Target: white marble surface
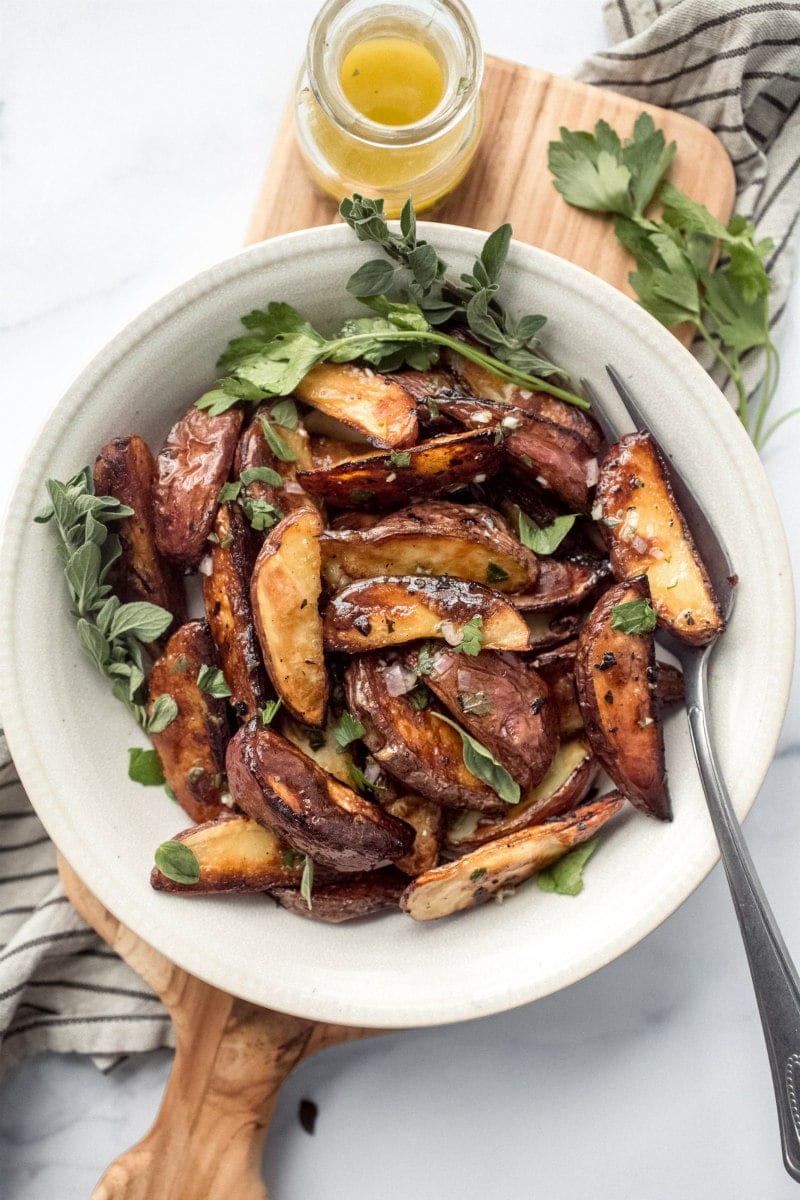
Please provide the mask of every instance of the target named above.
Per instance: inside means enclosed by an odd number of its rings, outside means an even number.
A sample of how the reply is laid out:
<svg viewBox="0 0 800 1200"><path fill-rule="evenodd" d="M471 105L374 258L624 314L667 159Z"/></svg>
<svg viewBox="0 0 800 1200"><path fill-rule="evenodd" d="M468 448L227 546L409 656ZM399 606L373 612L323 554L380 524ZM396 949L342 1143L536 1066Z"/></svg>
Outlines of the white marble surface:
<svg viewBox="0 0 800 1200"><path fill-rule="evenodd" d="M421 1200L477 1195L631 1197L641 1200L788 1200L797 1190L781 1167L769 1073L747 972L723 878L718 868L673 918L618 962L559 995L504 1015L457 1027L409 1032L334 1050L304 1066L284 1089L266 1149L264 1170L277 1200L418 1196ZM238 246L317 0L5 0L2 37L2 149L4 184L0 334L3 388L0 492L4 495L35 428L76 372L117 328L159 293ZM22 1065L0 1085L0 1192L6 1200L77 1200L88 1195L103 1167L144 1132L155 1114L170 1060L160 1053L129 1063L107 1078L86 1061L47 1057ZM797 773L800 762L800 705L796 688L778 754L747 827L748 840L791 949L800 958ZM485 45L491 51L565 73L604 39L596 0L472 0ZM800 552L796 424L787 426L764 458L797 560ZM796 287L783 337L784 376L776 408L789 408L800 390L800 291ZM320 1105L316 1134L309 1138L296 1119L303 1095Z"/></svg>

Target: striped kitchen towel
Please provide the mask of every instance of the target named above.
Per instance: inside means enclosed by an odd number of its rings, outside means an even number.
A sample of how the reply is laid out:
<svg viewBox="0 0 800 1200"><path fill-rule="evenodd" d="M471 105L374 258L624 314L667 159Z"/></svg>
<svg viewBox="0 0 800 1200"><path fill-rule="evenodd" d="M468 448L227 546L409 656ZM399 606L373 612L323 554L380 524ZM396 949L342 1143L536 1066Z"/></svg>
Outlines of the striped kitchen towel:
<svg viewBox="0 0 800 1200"><path fill-rule="evenodd" d="M614 0L605 7L612 49L595 54L580 70L581 79L685 112L709 125L725 143L737 173L739 211L756 219L759 237L771 236L775 244L767 264L774 279L773 323L780 322L791 279L791 244L800 208L800 3L774 2L739 4L732 0ZM171 1022L149 988L88 929L66 901L57 878L54 850L19 785L0 738L0 1071L27 1053L48 1049L88 1053L104 1068L129 1053L173 1044ZM756 358L747 368L748 387L757 388L762 365Z"/></svg>

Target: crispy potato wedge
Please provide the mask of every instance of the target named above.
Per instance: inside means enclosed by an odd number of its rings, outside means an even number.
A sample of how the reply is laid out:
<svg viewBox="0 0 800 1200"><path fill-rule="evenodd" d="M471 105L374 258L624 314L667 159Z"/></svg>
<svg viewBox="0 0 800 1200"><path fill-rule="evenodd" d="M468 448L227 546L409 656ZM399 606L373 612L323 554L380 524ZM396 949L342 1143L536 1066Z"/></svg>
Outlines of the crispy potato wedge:
<svg viewBox="0 0 800 1200"><path fill-rule="evenodd" d="M267 671L278 694L291 714L306 725L320 725L324 720L328 694L328 683L323 650L322 625L318 609L320 590L320 536L323 526L317 509L303 508L291 513L269 532L256 560L251 583L251 603L257 633Z"/></svg>
<svg viewBox="0 0 800 1200"><path fill-rule="evenodd" d="M382 804L387 812L411 825L415 832L414 846L410 853L397 860L394 866L406 875L415 876L435 866L439 859L439 853L444 823L444 811L439 805L415 796L403 795Z"/></svg>
<svg viewBox="0 0 800 1200"><path fill-rule="evenodd" d="M173 614L172 633L186 618L186 604L183 582L174 564L163 558L157 549L152 514L156 464L150 449L142 439L135 435L112 440L99 451L94 468L95 494L110 495L134 510L134 515L115 522L114 529L119 539L121 553L112 568L109 581L121 602L145 601L164 607Z"/></svg>
<svg viewBox="0 0 800 1200"><path fill-rule="evenodd" d="M323 620L326 649L353 653L390 646L423 638L443 638L453 645L461 643L464 627L479 616L484 648L520 651L529 648L528 628L523 618L505 598L481 584L439 577L406 576L396 578L366 579L352 584L334 596L325 610Z"/></svg>
<svg viewBox="0 0 800 1200"><path fill-rule="evenodd" d="M273 830L297 851L309 855L319 864L344 872L372 870L392 862L410 852L414 843L414 829L363 798L331 776L284 738L253 720L239 729L229 743L226 760L230 788L236 802L245 813Z"/></svg>
<svg viewBox="0 0 800 1200"><path fill-rule="evenodd" d="M346 878L315 883L312 889L310 909L298 888L284 888L270 889L280 906L295 914L313 920L336 924L355 919L371 916L384 911L398 909L400 897L408 883L407 877L390 868L351 876Z"/></svg>
<svg viewBox="0 0 800 1200"><path fill-rule="evenodd" d="M520 388L479 364L473 362L449 348L444 354L457 381L467 390L477 397L516 407L557 424L578 434L595 454L603 441L602 430L588 413L547 393Z"/></svg>
<svg viewBox="0 0 800 1200"><path fill-rule="evenodd" d="M312 368L295 388L295 395L310 406L333 417L362 434L374 445L387 448L400 448L410 446L416 441L418 431L415 402L405 389L390 376L377 373L368 368L347 364L325 363Z"/></svg>
<svg viewBox="0 0 800 1200"><path fill-rule="evenodd" d="M575 677L578 700L592 749L617 787L637 808L662 820L672 820L671 806L666 784L663 732L654 695L655 663L653 634L629 634L611 628L613 608L621 604L650 598L646 575L637 579L615 585L602 596L579 636L575 662Z"/></svg>
<svg viewBox="0 0 800 1200"><path fill-rule="evenodd" d="M517 657L486 650L471 658L447 648L443 648L434 655L432 666L425 679L427 685L463 727L503 765L522 788L529 788L540 782L547 772L558 746L558 715L556 707L551 701L547 684L534 668ZM415 657L408 659L414 667Z"/></svg>
<svg viewBox="0 0 800 1200"><path fill-rule="evenodd" d="M216 652L207 623L196 619L181 626L170 638L163 653L153 665L148 681L151 711L155 700L161 695L170 695L178 705L178 714L163 731L150 735L160 758L165 778L179 803L195 822L200 823L214 819L226 811L223 797L227 796L224 772L225 749L228 738L227 714L225 700L216 699L199 689L196 681L201 667L216 664Z"/></svg>
<svg viewBox="0 0 800 1200"><path fill-rule="evenodd" d="M623 798L614 792L560 819L526 828L486 843L455 861L443 864L421 875L409 884L401 898L400 908L416 920L433 920L481 904L502 889L514 887L538 871L550 865L574 847L592 837L621 807Z"/></svg>
<svg viewBox="0 0 800 1200"><path fill-rule="evenodd" d="M405 368L391 375L418 404L429 398L434 398L443 392L449 392L456 387L455 377L448 371L439 369L424 371Z"/></svg>
<svg viewBox="0 0 800 1200"><path fill-rule="evenodd" d="M346 461L324 470L298 472L298 480L306 490L336 507L361 509L398 508L413 502L451 493L473 482L482 482L495 470L502 458L492 430L478 430L447 435L413 446L403 453L401 462L393 462L390 454L373 453Z"/></svg>
<svg viewBox="0 0 800 1200"><path fill-rule="evenodd" d="M283 480L282 486L277 486L262 480L254 480L244 487L244 493L253 499L263 500L285 514L298 508L307 507L318 502L308 495L297 481L297 470L313 469L314 463L309 436L301 423L293 430L283 426L279 427L279 434L295 457L294 461L284 461L278 458L269 447L264 431L263 421L268 416L272 401L259 407L251 421L243 431L237 444L233 467L233 474L239 479L243 471L254 468L267 467L277 472Z"/></svg>
<svg viewBox="0 0 800 1200"><path fill-rule="evenodd" d="M351 442L347 442L331 436L320 435L310 437L311 463L306 467L304 463L303 469L327 469L342 462L351 461L358 458L358 445ZM371 447L363 446L364 453L371 453Z"/></svg>
<svg viewBox="0 0 800 1200"><path fill-rule="evenodd" d="M570 655L543 665L538 665L538 669L547 683L554 704L558 713L558 721L559 735L562 739L571 737L584 729L583 716L578 702L574 669L574 648Z"/></svg>
<svg viewBox="0 0 800 1200"><path fill-rule="evenodd" d="M206 541L214 522L220 488L228 477L243 417L241 410L233 409L215 417L193 405L171 429L157 458L157 476L154 489L153 519L156 544L161 554L188 570L196 568L206 550Z"/></svg>
<svg viewBox="0 0 800 1200"><path fill-rule="evenodd" d="M323 578L331 589L341 588L354 580L384 576L423 575L446 576L490 584L499 593L524 591L535 586L539 570L538 558L511 536L502 517L483 506L455 504L447 501L430 501L390 515L366 529L331 530L322 535Z"/></svg>
<svg viewBox="0 0 800 1200"><path fill-rule="evenodd" d="M155 890L173 893L201 895L215 893L262 892L278 886L299 886L304 861L292 864L297 855L287 852L290 848L273 832L249 817L231 813L178 833L173 839L187 845L196 856L200 869L200 880L195 884L181 884L167 877L155 866L151 873L151 885Z"/></svg>
<svg viewBox="0 0 800 1200"><path fill-rule="evenodd" d="M603 582L609 578L611 571L609 561L596 555L578 554L573 557L561 559L546 557L539 559L539 578L533 589L525 593L509 595L509 599L522 612L550 611L563 607L574 607L583 603L595 593Z"/></svg>
<svg viewBox="0 0 800 1200"><path fill-rule="evenodd" d="M467 852L486 842L575 809L585 800L600 771L600 765L594 757L587 740L579 737L565 741L559 748L546 775L536 786L527 790L520 802L501 817L492 817L476 811L452 814L445 837L445 848L450 854Z"/></svg>
<svg viewBox="0 0 800 1200"><path fill-rule="evenodd" d="M706 570L673 493L666 465L649 434L639 431L625 436L610 449L601 464L597 493L600 520L604 522L615 578L624 580L647 574L652 601L661 624L683 640L694 645L704 645L716 639L724 630L724 618Z"/></svg>
<svg viewBox="0 0 800 1200"><path fill-rule="evenodd" d="M405 694L392 696L387 687L386 673L398 658L390 656L362 655L353 660L344 675L349 712L366 727L362 739L380 765L412 793L437 804L455 808L473 808L495 813L505 812L507 806L494 791L472 774L464 764L461 738L453 728L435 717L429 708L419 711Z"/></svg>
<svg viewBox="0 0 800 1200"><path fill-rule="evenodd" d="M351 770L353 766L353 758L349 751L340 747L335 736L336 723L329 715L324 728L309 728L284 713L279 722L280 733L322 769L343 783L352 786Z"/></svg>
<svg viewBox="0 0 800 1200"><path fill-rule="evenodd" d="M232 692L231 703L238 717L246 721L264 706L269 695L267 681L254 624L250 600L250 582L259 544L239 506L233 503L223 503L218 510L214 530L218 540L211 548L211 574L203 574L203 595L207 619L226 681Z"/></svg>
<svg viewBox="0 0 800 1200"><path fill-rule="evenodd" d="M529 633L529 642L531 649L540 652L560 645L573 639L584 623L587 615L586 611L568 612L560 612L543 611L524 614Z"/></svg>

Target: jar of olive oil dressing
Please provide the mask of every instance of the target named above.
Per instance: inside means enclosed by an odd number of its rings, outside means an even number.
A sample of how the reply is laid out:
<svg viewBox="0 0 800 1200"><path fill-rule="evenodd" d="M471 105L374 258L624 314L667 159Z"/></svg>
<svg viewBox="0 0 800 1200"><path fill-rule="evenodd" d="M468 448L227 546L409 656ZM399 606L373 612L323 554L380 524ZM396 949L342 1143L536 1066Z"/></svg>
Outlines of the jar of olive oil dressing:
<svg viewBox="0 0 800 1200"><path fill-rule="evenodd" d="M295 115L299 145L312 178L324 191L338 199L353 192L384 198L386 215L397 216L410 195L417 211L429 207L455 187L464 175L478 145L481 123L482 52L472 16L460 0L405 0L399 3L381 3L376 0L328 0L315 20L309 38L306 61L297 89Z"/></svg>

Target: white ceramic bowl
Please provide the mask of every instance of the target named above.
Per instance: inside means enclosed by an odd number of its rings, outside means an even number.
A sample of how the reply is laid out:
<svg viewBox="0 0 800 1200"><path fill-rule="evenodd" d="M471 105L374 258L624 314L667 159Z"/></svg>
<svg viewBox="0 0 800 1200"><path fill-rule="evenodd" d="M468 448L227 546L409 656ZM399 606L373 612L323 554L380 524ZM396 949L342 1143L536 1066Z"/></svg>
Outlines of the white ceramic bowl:
<svg viewBox="0 0 800 1200"><path fill-rule="evenodd" d="M399 914L336 928L301 920L260 897L178 898L152 892L148 881L154 847L189 823L160 789L146 789L127 780L127 748L146 741L79 648L50 528L30 524L45 500L44 480L72 476L109 438L137 431L157 450L169 426L213 379L215 358L237 328L240 315L275 298L288 301L325 329L358 307L345 294L344 280L369 254L341 225L289 235L246 250L195 277L144 312L97 356L56 407L28 457L13 497L0 551L5 616L0 627L0 709L20 775L48 831L86 884L115 915L184 969L248 1000L304 1016L355 1025L400 1027L458 1021L510 1008L560 989L606 964L656 927L689 895L717 859L716 845L695 773L684 720L678 714L667 722L667 758L676 819L669 826L627 810L607 829L578 898L548 895L529 883L511 900L433 924L417 924ZM546 312L545 348L576 377L589 376L615 409L603 368L608 361L622 370L645 407L654 433L664 441L728 544L740 581L733 621L712 659L711 722L723 771L740 817L750 808L773 755L788 697L794 632L791 575L781 523L759 460L724 398L689 354L639 307L586 272L539 250L514 243L504 277L503 299L513 312ZM468 267L483 238L472 230L431 224L425 233L457 271Z"/></svg>

